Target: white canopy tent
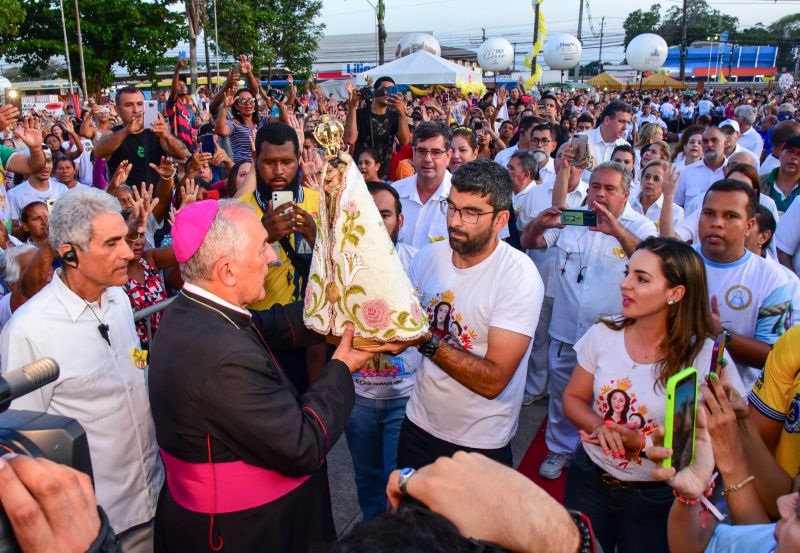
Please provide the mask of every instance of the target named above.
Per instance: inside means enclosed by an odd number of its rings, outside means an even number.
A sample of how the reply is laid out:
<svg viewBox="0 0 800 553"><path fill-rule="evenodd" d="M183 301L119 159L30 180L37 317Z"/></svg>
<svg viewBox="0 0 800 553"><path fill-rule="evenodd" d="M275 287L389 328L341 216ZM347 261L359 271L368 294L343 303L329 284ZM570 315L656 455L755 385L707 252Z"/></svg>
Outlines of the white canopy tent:
<svg viewBox="0 0 800 553"><path fill-rule="evenodd" d="M470 82L480 82L482 78L482 72L452 62L423 50L419 50L411 54L374 68L357 76L357 82L359 86L365 85L367 77L371 78L372 82L383 76L390 76L397 85L430 85L434 84L455 85L457 81Z"/></svg>

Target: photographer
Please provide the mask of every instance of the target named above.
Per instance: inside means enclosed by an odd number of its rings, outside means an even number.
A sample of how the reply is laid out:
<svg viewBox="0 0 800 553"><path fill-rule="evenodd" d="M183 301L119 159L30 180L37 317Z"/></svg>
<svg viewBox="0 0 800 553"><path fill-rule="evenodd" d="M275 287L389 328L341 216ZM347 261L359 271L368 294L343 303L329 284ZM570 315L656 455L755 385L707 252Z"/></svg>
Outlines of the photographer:
<svg viewBox="0 0 800 553"><path fill-rule="evenodd" d="M401 146L411 143L411 135L408 124L404 96L400 93L389 96L388 89L396 84L390 77L381 77L376 82L372 90L368 88L360 90L350 87L349 109L345 125L344 142L354 146L353 158L357 159L361 152L367 148L371 149L376 155L381 167L379 174L382 179L387 180L395 138ZM368 100L363 92L372 93L371 102L363 108L357 108L361 99Z"/></svg>

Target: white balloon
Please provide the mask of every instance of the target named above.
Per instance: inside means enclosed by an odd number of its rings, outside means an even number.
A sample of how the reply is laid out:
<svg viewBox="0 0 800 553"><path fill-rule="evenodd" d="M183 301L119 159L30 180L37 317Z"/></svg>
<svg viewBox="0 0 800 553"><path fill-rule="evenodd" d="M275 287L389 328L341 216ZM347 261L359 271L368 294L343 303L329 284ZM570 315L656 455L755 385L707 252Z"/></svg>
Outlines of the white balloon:
<svg viewBox="0 0 800 553"><path fill-rule="evenodd" d="M0 76L0 90L3 90L7 88L11 88L12 84L7 78Z"/></svg>
<svg viewBox="0 0 800 553"><path fill-rule="evenodd" d="M626 59L628 64L637 71L655 71L662 67L668 55L668 47L666 42L661 36L650 33L646 33L636 36L628 45L626 51Z"/></svg>
<svg viewBox="0 0 800 553"><path fill-rule="evenodd" d="M420 50L424 50L434 55L441 56L441 48L439 43L432 35L424 33L409 33L402 36L396 48L395 57L400 58L408 55Z"/></svg>
<svg viewBox="0 0 800 553"><path fill-rule="evenodd" d="M477 56L478 62L481 68L488 71L502 71L510 67L513 61L514 51L513 47L510 42L502 38L490 38L481 44L478 50Z"/></svg>
<svg viewBox="0 0 800 553"><path fill-rule="evenodd" d="M542 50L545 61L550 68L556 70L563 70L570 69L576 66L580 63L582 52L582 43L575 37L568 34L560 34L558 35L548 36Z"/></svg>

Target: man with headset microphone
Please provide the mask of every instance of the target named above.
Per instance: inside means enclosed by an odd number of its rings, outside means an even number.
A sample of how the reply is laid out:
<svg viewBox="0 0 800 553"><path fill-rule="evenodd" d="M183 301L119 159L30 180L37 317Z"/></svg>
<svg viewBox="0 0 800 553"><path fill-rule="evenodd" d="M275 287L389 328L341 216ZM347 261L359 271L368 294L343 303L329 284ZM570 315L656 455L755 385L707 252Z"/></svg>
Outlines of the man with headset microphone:
<svg viewBox="0 0 800 553"><path fill-rule="evenodd" d="M74 418L83 426L88 438L98 503L105 510L125 552L152 552L152 520L163 479L145 382L146 355L141 351L128 299L121 286L127 282L127 265L133 254L130 246L143 231L150 206L138 201L128 224L122 218L119 201L98 189L84 188L70 191L58 199L49 218L49 238L61 264L51 282L17 310L0 335L1 371L5 373L42 357L52 357L60 364L60 376L56 381L15 400L12 408L44 412Z"/></svg>
<svg viewBox="0 0 800 553"><path fill-rule="evenodd" d="M565 226L560 223L562 208L552 207L543 211L524 229L521 239L523 248L534 249L557 248L554 274L555 292L552 317L549 331L551 339L548 355L548 363L550 371L548 417L546 440L549 452L539 470L541 476L551 479L558 478L579 442L577 428L565 417L561 399L577 361L573 346L601 315L612 315L621 311L618 288L623 278L628 259L643 238L658 235L655 225L628 205L631 175L623 165L612 161L600 164L591 174L586 205L597 213L597 226Z"/></svg>

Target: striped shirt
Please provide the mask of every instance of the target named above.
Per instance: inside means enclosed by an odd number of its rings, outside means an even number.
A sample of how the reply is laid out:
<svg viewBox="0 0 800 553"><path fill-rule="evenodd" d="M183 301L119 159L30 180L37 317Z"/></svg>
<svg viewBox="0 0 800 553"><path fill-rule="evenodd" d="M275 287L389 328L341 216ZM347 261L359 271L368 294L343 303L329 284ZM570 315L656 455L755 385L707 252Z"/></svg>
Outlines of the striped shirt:
<svg viewBox="0 0 800 553"><path fill-rule="evenodd" d="M192 133L192 122L194 115L190 108L186 105L169 97L166 104L165 113L168 117L171 133L185 143L187 147L193 153L194 147Z"/></svg>
<svg viewBox="0 0 800 553"><path fill-rule="evenodd" d="M231 132L230 139L234 163L245 161L252 161L255 141L255 134L260 127L269 122L269 116L263 116L259 121L255 129L251 129L245 124L240 123L237 119L230 119L226 120L226 125Z"/></svg>

